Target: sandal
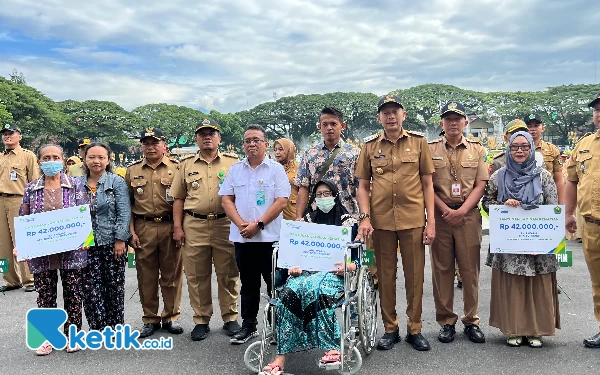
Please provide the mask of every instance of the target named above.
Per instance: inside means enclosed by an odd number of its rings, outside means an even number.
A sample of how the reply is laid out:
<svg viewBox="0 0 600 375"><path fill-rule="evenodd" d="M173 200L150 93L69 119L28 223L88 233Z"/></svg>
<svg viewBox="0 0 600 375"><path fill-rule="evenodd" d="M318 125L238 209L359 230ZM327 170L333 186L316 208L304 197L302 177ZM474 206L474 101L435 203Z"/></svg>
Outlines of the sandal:
<svg viewBox="0 0 600 375"><path fill-rule="evenodd" d="M77 352L81 350L81 348L78 344L74 347L76 348L71 349L71 348L67 346L66 351L68 353L73 353Z"/></svg>
<svg viewBox="0 0 600 375"><path fill-rule="evenodd" d="M508 345L512 347L518 347L522 345L523 336L512 336L510 337L508 337L507 342Z"/></svg>
<svg viewBox="0 0 600 375"><path fill-rule="evenodd" d="M269 364L263 368L263 372L264 374L277 375L282 375L284 374L283 369L280 365L277 365L273 363Z"/></svg>
<svg viewBox="0 0 600 375"><path fill-rule="evenodd" d="M51 345L47 342L40 347L40 348L36 350L35 354L38 356L45 356L49 355L52 351L53 349Z"/></svg>
<svg viewBox="0 0 600 375"><path fill-rule="evenodd" d="M535 348L541 348L543 345L542 338L538 336L527 336L526 338L528 342L530 347Z"/></svg>
<svg viewBox="0 0 600 375"><path fill-rule="evenodd" d="M325 355L321 358L320 363L333 363L340 362L340 353L336 350L332 350L330 351L325 353Z"/></svg>

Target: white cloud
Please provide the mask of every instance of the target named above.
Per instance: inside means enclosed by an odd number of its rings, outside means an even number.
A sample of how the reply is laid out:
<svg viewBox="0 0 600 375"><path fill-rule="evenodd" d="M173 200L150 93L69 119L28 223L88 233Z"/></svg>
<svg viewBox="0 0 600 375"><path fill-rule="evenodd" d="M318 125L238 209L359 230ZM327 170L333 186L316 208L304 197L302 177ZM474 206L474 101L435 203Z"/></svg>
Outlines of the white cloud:
<svg viewBox="0 0 600 375"><path fill-rule="evenodd" d="M8 51L0 52L4 64L24 66L27 81L55 99L73 98L81 100L93 98L113 100L127 108L141 104L163 101L223 111L241 110L272 99L273 91L279 96L340 91L360 91L381 94L397 89L430 82L447 83L478 90L511 90L540 89L553 85L571 83L591 83L594 64L592 47L600 42L593 19L600 15L599 11L586 8L584 2L501 0L436 0L429 2L385 0L283 0L276 3L265 0L205 0L201 2L186 0L130 2L123 0L92 0L84 3L73 0L12 0L0 8L0 24L19 31L27 38L60 41L49 50L58 56L41 53L38 59ZM0 41L4 32L0 26Z"/></svg>

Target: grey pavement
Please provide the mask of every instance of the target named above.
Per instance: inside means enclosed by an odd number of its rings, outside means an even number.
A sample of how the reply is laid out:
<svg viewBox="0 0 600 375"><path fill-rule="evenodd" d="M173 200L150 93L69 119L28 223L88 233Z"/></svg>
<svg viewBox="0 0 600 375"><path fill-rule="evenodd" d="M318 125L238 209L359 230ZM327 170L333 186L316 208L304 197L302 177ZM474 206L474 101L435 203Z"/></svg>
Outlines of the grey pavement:
<svg viewBox="0 0 600 375"><path fill-rule="evenodd" d="M487 373L510 374L520 373L531 374L597 374L600 361L600 350L583 348L582 339L597 332L598 326L593 314L590 280L581 250L581 245L575 242L568 242L568 249L573 250L574 264L572 268L560 269L558 276L559 284L565 292L560 297L561 327L556 336L544 338L544 348L533 349L526 346L515 348L507 347L504 337L499 330L488 325L491 271L484 263L489 239L485 235L481 252L480 307L481 327L487 338L486 344L472 344L462 333L461 323L457 324L457 339L451 344L442 344L436 339L439 327L435 320L429 255L427 259L423 303L423 334L430 340L432 351L418 352L404 342L397 344L394 349L386 352L375 351L363 360L362 374L440 374L470 374ZM0 346L3 358L0 364L0 374L140 374L144 373L167 374L250 374L243 364L243 354L246 347L229 345L229 338L222 333L216 293L216 282L213 276L213 290L215 313L210 325L212 331L203 342L191 342L189 335L193 327L192 312L187 295L187 286L184 281L181 323L185 330L184 335L174 336L174 348L170 351L84 351L72 354L56 351L46 357L36 357L25 345L25 314L28 309L36 306L36 293L25 293L21 290L0 294ZM317 350L290 355L285 369L290 373L311 375L332 373L317 368L316 362L323 352ZM141 310L134 269L127 269L125 321L137 328L141 325ZM397 308L402 334L406 321L403 276L399 267ZM460 312L462 303L461 291L455 288L455 310ZM168 336L168 332L160 331L152 337ZM378 336L382 334L382 325L380 320ZM63 303L59 297L59 307Z"/></svg>

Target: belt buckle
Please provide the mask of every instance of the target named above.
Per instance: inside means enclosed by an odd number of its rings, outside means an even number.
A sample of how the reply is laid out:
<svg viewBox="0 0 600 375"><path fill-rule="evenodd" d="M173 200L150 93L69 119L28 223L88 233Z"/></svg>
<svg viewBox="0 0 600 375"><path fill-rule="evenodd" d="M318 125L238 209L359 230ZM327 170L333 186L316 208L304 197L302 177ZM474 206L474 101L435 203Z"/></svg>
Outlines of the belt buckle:
<svg viewBox="0 0 600 375"><path fill-rule="evenodd" d="M158 223L162 222L162 217L156 217L154 219L153 217L153 221L156 223Z"/></svg>
<svg viewBox="0 0 600 375"><path fill-rule="evenodd" d="M208 214L207 217L208 220L216 220L216 214Z"/></svg>

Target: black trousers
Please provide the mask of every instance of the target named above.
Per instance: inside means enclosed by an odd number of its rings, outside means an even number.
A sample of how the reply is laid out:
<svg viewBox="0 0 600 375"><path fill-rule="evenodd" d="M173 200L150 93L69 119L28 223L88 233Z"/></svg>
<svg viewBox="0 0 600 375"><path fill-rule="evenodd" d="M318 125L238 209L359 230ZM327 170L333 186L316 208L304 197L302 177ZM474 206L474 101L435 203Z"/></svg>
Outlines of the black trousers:
<svg viewBox="0 0 600 375"><path fill-rule="evenodd" d="M244 327L252 328L256 328L258 322L257 317L259 309L260 299L261 277L265 281L269 295L271 295L272 286L271 282L272 262L273 242L258 242L242 243L234 242L235 249L236 261L240 276L241 286L240 290L241 304L241 315Z"/></svg>

